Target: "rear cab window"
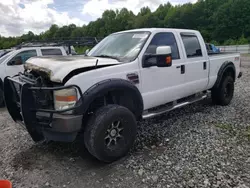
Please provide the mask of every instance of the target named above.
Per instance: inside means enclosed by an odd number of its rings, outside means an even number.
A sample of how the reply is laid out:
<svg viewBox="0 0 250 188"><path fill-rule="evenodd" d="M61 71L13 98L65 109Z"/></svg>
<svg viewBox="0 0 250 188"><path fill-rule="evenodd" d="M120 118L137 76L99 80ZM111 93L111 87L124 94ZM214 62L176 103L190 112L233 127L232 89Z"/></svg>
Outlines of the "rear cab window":
<svg viewBox="0 0 250 188"><path fill-rule="evenodd" d="M61 49L51 48L52 49L47 48L49 49L41 49L42 56L50 56L57 55L62 56L63 55Z"/></svg>
<svg viewBox="0 0 250 188"><path fill-rule="evenodd" d="M201 56L203 56L201 46L198 38L195 34L189 33L181 33L181 37L185 48L187 58L203 57Z"/></svg>

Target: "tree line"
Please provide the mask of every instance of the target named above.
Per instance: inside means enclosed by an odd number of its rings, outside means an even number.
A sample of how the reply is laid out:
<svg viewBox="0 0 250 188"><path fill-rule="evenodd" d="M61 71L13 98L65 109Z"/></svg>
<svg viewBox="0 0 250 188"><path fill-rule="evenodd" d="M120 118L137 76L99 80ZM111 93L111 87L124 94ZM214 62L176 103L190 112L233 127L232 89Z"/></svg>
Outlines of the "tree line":
<svg viewBox="0 0 250 188"><path fill-rule="evenodd" d="M153 27L174 28L194 29L200 31L207 42L215 43L216 45L221 44L227 45L238 44L248 44L250 41L250 0L198 0L198 2L193 4L189 3L181 5L174 6L170 3L162 4L153 12L147 7L142 8L136 16L132 11L130 11L125 8L119 10L107 10L103 13L101 18L91 22L87 25L79 27L73 24L60 27L54 24L46 31L36 36L32 31L17 37L4 37L0 36L0 49L9 48L17 45L23 42L27 42L37 40L49 40L61 38L96 37L104 37L114 32L137 28L149 28Z"/></svg>

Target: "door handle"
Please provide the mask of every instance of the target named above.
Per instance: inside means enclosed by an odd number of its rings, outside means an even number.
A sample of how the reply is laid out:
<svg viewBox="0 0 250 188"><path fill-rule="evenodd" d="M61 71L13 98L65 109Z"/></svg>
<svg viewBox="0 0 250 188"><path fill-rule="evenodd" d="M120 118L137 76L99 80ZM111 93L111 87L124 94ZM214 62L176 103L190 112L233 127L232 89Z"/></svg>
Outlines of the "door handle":
<svg viewBox="0 0 250 188"><path fill-rule="evenodd" d="M180 67L181 71L181 74L184 74L185 72L185 65L181 65L176 67L178 70Z"/></svg>
<svg viewBox="0 0 250 188"><path fill-rule="evenodd" d="M207 62L203 62L203 69L206 70L207 68Z"/></svg>

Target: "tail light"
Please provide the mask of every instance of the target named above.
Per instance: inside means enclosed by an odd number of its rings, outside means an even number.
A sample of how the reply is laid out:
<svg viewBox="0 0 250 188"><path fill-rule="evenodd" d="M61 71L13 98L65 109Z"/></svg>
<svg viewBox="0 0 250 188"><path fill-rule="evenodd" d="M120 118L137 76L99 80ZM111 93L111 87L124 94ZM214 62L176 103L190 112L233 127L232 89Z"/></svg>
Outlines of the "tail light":
<svg viewBox="0 0 250 188"><path fill-rule="evenodd" d="M55 110L65 110L74 107L77 101L77 92L75 88L68 88L70 89L65 89L54 91L54 106ZM68 112L66 113L70 113L72 112Z"/></svg>

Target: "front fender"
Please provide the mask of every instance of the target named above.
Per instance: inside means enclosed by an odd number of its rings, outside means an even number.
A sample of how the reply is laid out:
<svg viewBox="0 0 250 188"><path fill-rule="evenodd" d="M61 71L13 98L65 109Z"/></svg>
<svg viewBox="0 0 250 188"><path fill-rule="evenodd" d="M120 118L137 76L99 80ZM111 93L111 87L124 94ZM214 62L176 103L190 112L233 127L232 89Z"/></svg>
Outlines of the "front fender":
<svg viewBox="0 0 250 188"><path fill-rule="evenodd" d="M143 110L143 100L140 92L136 86L130 82L126 80L120 79L108 79L97 83L91 87L83 93L83 99L79 100L82 102L80 109L77 113L85 114L87 111L91 103L97 98L103 96L109 92L116 91L118 90L123 92L123 94L128 93L132 94L134 101L136 101L137 109L135 113L136 116L140 116L142 114Z"/></svg>

